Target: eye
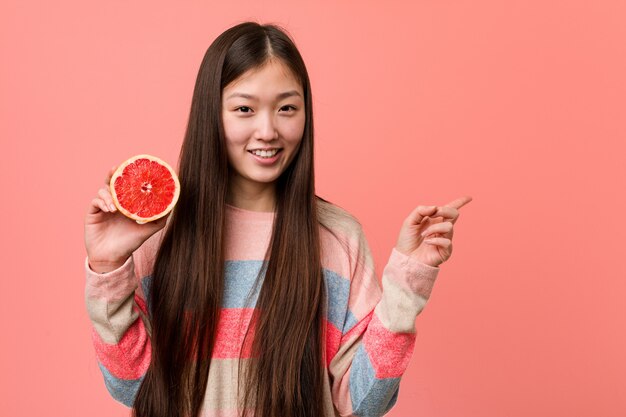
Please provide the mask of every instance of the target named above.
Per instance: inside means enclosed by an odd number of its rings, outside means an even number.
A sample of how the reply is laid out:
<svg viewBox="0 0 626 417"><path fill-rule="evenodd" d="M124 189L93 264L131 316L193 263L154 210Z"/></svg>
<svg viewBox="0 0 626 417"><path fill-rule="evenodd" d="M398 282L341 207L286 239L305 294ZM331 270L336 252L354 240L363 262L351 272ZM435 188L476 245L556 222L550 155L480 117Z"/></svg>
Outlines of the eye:
<svg viewBox="0 0 626 417"><path fill-rule="evenodd" d="M246 106L241 106L235 109L236 110L242 110L243 113L249 113L250 108Z"/></svg>
<svg viewBox="0 0 626 417"><path fill-rule="evenodd" d="M297 110L295 109L297 108L291 105L286 105L282 107L281 106L281 110L283 109L287 109L287 111L291 109L293 111Z"/></svg>

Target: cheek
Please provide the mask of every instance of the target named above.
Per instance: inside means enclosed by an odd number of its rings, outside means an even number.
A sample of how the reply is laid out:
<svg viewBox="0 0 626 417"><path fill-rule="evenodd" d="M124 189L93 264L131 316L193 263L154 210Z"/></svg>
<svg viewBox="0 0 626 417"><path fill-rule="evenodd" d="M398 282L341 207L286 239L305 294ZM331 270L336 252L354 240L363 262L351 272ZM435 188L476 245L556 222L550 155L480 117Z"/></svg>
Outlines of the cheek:
<svg viewBox="0 0 626 417"><path fill-rule="evenodd" d="M305 121L304 117L298 120L294 120L293 123L290 123L285 126L283 132L284 137L291 142L297 144L302 138L304 131Z"/></svg>
<svg viewBox="0 0 626 417"><path fill-rule="evenodd" d="M240 146L245 144L249 135L249 129L243 124L234 122L224 118L223 127L224 125L224 131L226 138L227 145L229 148L233 148L237 146Z"/></svg>

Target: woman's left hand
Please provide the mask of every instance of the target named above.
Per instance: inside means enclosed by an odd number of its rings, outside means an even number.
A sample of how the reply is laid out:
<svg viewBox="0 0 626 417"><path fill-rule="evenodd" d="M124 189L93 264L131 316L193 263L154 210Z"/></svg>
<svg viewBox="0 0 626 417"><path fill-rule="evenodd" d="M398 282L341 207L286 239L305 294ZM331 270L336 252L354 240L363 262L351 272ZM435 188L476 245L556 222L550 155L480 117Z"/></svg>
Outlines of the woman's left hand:
<svg viewBox="0 0 626 417"><path fill-rule="evenodd" d="M415 208L403 223L396 246L396 250L425 264L436 267L451 257L452 249L453 225L458 219L460 208L472 200L471 196L463 196L443 206L419 206Z"/></svg>

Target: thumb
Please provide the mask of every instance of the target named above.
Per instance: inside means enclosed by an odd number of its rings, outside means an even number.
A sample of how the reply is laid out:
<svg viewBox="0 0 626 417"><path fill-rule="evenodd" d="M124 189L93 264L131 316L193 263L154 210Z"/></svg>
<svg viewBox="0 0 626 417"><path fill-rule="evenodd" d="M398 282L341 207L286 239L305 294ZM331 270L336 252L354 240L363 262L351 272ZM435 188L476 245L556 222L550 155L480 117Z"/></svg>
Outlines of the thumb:
<svg viewBox="0 0 626 417"><path fill-rule="evenodd" d="M166 224L169 218L169 213L168 215L158 219L156 221L152 222L154 228L158 229L156 230L163 228Z"/></svg>
<svg viewBox="0 0 626 417"><path fill-rule="evenodd" d="M148 237L152 236L153 235L160 230L163 229L166 224L167 220L169 216L165 216L163 217L158 219L144 224L142 226L144 229Z"/></svg>

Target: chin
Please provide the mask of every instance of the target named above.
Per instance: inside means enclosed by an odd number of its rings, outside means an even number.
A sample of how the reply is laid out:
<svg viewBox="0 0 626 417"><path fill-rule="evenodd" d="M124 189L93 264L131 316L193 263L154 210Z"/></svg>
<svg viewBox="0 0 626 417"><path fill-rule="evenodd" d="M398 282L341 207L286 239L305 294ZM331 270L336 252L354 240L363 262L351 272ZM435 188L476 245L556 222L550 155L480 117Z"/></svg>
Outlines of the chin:
<svg viewBox="0 0 626 417"><path fill-rule="evenodd" d="M273 176L257 176L251 175L247 177L247 181L251 181L253 182L267 184L275 182L279 177L279 175Z"/></svg>

